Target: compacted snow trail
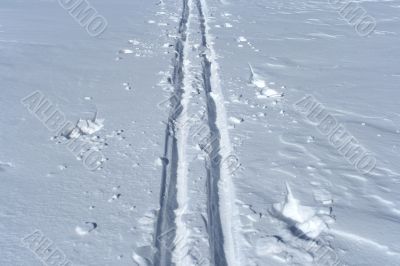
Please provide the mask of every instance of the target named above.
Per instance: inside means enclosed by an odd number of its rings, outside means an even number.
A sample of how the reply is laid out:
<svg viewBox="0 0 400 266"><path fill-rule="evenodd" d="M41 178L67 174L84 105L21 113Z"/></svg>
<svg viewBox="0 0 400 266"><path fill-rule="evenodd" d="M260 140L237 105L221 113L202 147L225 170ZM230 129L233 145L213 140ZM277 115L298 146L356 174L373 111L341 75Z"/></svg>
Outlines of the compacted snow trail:
<svg viewBox="0 0 400 266"><path fill-rule="evenodd" d="M209 252L203 248L200 257L193 260L209 260L212 265L235 265L238 258L235 249L233 230L238 228L233 216L234 192L230 172L226 164L232 150L228 133L228 127L222 94L220 86L215 51L213 50L211 37L208 30L206 2L198 0L184 0L176 44L171 83L173 87L173 94L170 105L170 113L166 129L160 202L160 210L158 215L156 232L154 237L156 250L154 265L186 265L195 242L199 241L197 236L193 235L187 227L189 223L197 225L204 222L192 222L197 220L205 219ZM196 163L189 160L188 149L193 148L188 141L188 137L195 113L204 108L204 128L209 133L203 139L203 143L196 143L191 145L199 146L206 154L204 171L206 178L204 191L206 208L205 213L190 214L199 212L198 208L189 205L188 191L195 190L189 182L195 177L191 170L196 167ZM191 109L189 104L195 102L191 94L195 87L199 94L204 94L198 100L196 111ZM196 24L198 28L191 25Z"/></svg>

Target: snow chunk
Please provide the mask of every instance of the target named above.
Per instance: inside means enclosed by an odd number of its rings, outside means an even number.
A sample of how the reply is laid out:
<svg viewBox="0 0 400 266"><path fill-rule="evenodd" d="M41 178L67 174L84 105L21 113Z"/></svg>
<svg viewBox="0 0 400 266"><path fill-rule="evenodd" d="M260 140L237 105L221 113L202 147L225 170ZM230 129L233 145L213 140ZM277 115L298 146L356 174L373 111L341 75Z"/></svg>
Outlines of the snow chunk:
<svg viewBox="0 0 400 266"><path fill-rule="evenodd" d="M250 83L260 89L264 88L268 85L266 85L266 81L259 76L259 75L255 73L251 65L249 63L250 75Z"/></svg>
<svg viewBox="0 0 400 266"><path fill-rule="evenodd" d="M262 89L260 93L261 93L261 95L272 98L277 97L282 97L282 93L280 93L273 89L269 88L266 88Z"/></svg>
<svg viewBox="0 0 400 266"><path fill-rule="evenodd" d="M241 118L234 117L233 116L229 118L229 121L234 124L239 124L245 121L243 120L245 119Z"/></svg>
<svg viewBox="0 0 400 266"><path fill-rule="evenodd" d="M240 35L237 39L237 42L247 42L247 39L245 37L241 36Z"/></svg>
<svg viewBox="0 0 400 266"><path fill-rule="evenodd" d="M104 120L100 119L88 120L79 119L74 129L65 136L66 137L70 139L75 139L81 136L82 135L90 135L95 133L103 128L104 124L103 125Z"/></svg>
<svg viewBox="0 0 400 266"><path fill-rule="evenodd" d="M318 216L316 211L310 207L301 205L299 200L295 198L291 190L290 186L286 183L287 194L284 203L273 204L274 209L283 217L286 222L293 222L296 229L308 237L313 239L319 236L327 227L326 223L322 218Z"/></svg>
<svg viewBox="0 0 400 266"><path fill-rule="evenodd" d="M81 226L76 226L75 231L78 235L83 236L87 235L88 234L97 228L97 223L93 222L85 222L85 224Z"/></svg>
<svg viewBox="0 0 400 266"><path fill-rule="evenodd" d="M129 49L122 49L118 52L121 54L132 54L135 52L133 50Z"/></svg>
<svg viewBox="0 0 400 266"><path fill-rule="evenodd" d="M252 84L253 84L257 87L259 88L263 88L266 87L266 82L264 80L260 79L253 79Z"/></svg>
<svg viewBox="0 0 400 266"><path fill-rule="evenodd" d="M302 223L297 224L297 228L306 235L310 238L315 238L319 236L326 228L327 230L327 226L323 220L317 216L313 216L308 220Z"/></svg>
<svg viewBox="0 0 400 266"><path fill-rule="evenodd" d="M154 165L158 167L163 166L164 158L159 157L159 158L156 159L154 163Z"/></svg>
<svg viewBox="0 0 400 266"><path fill-rule="evenodd" d="M135 45L135 46L140 44L140 42L134 39L133 40L129 40L128 42L133 45Z"/></svg>
<svg viewBox="0 0 400 266"><path fill-rule="evenodd" d="M294 197L291 190L290 186L286 183L287 194L285 200L286 201L282 204L277 204L273 206L277 208L284 217L285 217L297 222L302 223L306 221L316 214L315 213L315 212L311 207L301 206L299 200L295 198Z"/></svg>
<svg viewBox="0 0 400 266"><path fill-rule="evenodd" d="M85 135L90 135L95 133L101 129L103 128L103 120L94 120L96 121L88 120L84 120L80 119L77 124L77 128L79 128L81 132Z"/></svg>

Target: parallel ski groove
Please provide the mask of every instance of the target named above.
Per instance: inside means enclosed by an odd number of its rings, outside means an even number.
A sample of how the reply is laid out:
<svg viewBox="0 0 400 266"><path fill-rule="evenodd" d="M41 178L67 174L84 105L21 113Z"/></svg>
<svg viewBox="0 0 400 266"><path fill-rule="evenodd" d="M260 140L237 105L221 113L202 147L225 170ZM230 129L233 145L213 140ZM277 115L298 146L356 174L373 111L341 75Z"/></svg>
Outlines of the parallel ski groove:
<svg viewBox="0 0 400 266"><path fill-rule="evenodd" d="M207 174L206 190L207 196L207 229L211 264L217 266L237 265L240 259L236 257L236 240L233 234L235 221L230 221L235 218L234 197L234 188L229 171L222 161L230 155L231 149L222 92L220 86L215 52L208 33L207 6L205 0L183 0L183 8L178 31L179 35L175 45L175 53L172 77L172 83L174 87L174 96L171 102L171 108L165 133L165 140L161 190L160 195L160 208L156 226L155 241L156 253L154 257L154 265L160 266L175 265L185 265L189 262L179 260L187 254L187 241L180 242L187 235L185 223L182 219L186 207L187 195L187 175L186 150L188 132L183 124L187 118L187 111L190 97L188 88L190 73L193 69L187 66L192 64L188 61L191 56L189 48L189 36L196 33L191 31L193 4L197 9L198 17L200 44L203 52L198 59L205 96L205 104L207 116L207 124L210 134L210 140L205 170ZM177 241L181 246L176 248Z"/></svg>
<svg viewBox="0 0 400 266"><path fill-rule="evenodd" d="M211 261L214 265L223 266L227 265L224 248L224 237L223 233L219 207L220 203L218 185L220 181L221 156L220 153L220 141L221 135L217 123L216 103L211 95L212 91L211 78L211 63L204 52L202 55L203 82L206 98L208 125L210 132L212 142L210 143L211 149L208 154L207 169L207 176L208 220L208 229L210 249ZM202 44L205 51L208 47L205 20L201 2L197 0L196 3L199 15Z"/></svg>
<svg viewBox="0 0 400 266"><path fill-rule="evenodd" d="M158 214L156 226L156 232L154 237L156 252L153 263L158 266L172 265L172 252L174 245L174 240L176 236L176 226L175 221L176 217L175 210L178 209L177 194L177 176L179 156L178 151L179 150L177 137L176 121L182 113L182 95L184 91L183 85L184 75L184 50L187 39L187 28L189 15L189 8L188 4L190 0L183 0L183 8L178 31L179 35L175 45L175 50L174 67L172 77L172 83L174 87L174 96L171 102L171 110L166 128L165 135L164 155L160 196L160 210Z"/></svg>
<svg viewBox="0 0 400 266"><path fill-rule="evenodd" d="M237 245L237 241L234 231L239 230L240 222L234 219L238 217L238 211L235 207L234 203L235 193L231 173L223 161L231 155L232 149L230 141L222 91L221 90L215 51L211 42L211 37L209 33L208 18L208 10L206 0L196 0L196 4L199 14L202 45L205 51L202 55L203 80L206 97L208 124L211 135L211 151L209 151L207 171L208 173L208 219L210 224L208 225L211 260L212 264L220 266L229 265L233 266L242 264L240 259Z"/></svg>

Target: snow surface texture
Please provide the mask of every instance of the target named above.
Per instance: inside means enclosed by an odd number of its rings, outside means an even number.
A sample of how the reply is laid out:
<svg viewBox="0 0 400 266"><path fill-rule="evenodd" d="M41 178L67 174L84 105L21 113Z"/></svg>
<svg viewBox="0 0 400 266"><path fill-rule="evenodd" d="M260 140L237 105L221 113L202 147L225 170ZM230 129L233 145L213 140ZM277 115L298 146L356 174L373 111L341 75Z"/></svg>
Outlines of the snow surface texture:
<svg viewBox="0 0 400 266"><path fill-rule="evenodd" d="M400 179L399 152L400 116L398 104L400 24L398 16L400 1L352 1L346 9L340 9L335 1L277 0L244 0L78 1L95 9L94 14L100 17L98 31L79 15L79 9L68 9L68 1L48 0L1 0L0 5L0 76L2 91L0 98L0 193L0 265L183 265L249 266L304 265L373 265L400 266ZM44 104L27 106L22 100L37 90L70 124L67 131L49 130L51 108ZM82 162L81 152L73 153L62 142L74 141L73 151L83 148L78 140L104 156L101 166L90 172ZM368 34L346 15L346 11L362 10L376 22L376 28ZM375 163L366 171L362 171L364 150Z"/></svg>

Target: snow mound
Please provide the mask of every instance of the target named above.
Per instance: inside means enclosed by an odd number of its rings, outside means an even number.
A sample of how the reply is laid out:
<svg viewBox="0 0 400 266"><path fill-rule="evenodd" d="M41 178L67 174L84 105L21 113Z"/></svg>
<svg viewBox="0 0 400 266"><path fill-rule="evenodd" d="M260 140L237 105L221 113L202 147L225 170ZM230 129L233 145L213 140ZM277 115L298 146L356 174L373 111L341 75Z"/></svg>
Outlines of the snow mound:
<svg viewBox="0 0 400 266"><path fill-rule="evenodd" d="M284 96L284 94L283 93L269 87L267 84L266 80L258 74L254 72L253 68L252 68L251 64L248 64L250 71L250 76L249 83L257 88L257 93L258 91L257 98L263 99L261 98L279 98Z"/></svg>
<svg viewBox="0 0 400 266"><path fill-rule="evenodd" d="M74 128L68 133L66 137L70 139L75 139L81 136L82 135L89 135L93 134L97 132L103 128L104 124L103 125L104 120L100 119L91 120L87 120L79 119L79 120Z"/></svg>
<svg viewBox="0 0 400 266"><path fill-rule="evenodd" d="M319 236L327 227L325 221L318 215L317 211L310 207L301 205L299 200L295 198L291 190L290 186L286 183L287 194L284 202L280 203L274 204L274 208L287 222L292 223L297 232L301 232L301 234L313 239Z"/></svg>

